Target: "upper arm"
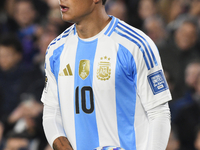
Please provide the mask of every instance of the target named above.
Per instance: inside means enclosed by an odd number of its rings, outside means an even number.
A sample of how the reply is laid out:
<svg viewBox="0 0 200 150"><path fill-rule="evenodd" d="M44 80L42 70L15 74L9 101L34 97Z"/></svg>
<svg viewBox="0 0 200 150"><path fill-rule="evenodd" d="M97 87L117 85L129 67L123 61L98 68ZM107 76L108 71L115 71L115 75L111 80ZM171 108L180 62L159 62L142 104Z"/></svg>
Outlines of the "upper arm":
<svg viewBox="0 0 200 150"><path fill-rule="evenodd" d="M45 85L42 95L41 101L45 104L49 105L50 106L56 106L57 108L58 104L58 98L57 83L54 75L52 71L53 68L52 67L50 63L50 59L52 56L53 55L51 51L49 50L47 54L46 53L45 62Z"/></svg>
<svg viewBox="0 0 200 150"><path fill-rule="evenodd" d="M166 81L161 62L158 50L156 46L151 39L147 37L144 35L146 42L146 47L142 47L141 45L140 49L143 49L143 53L142 50L138 50L134 57L135 58L137 74L137 92L142 104L143 104L144 108L146 111L151 109L170 100L171 100L171 95Z"/></svg>

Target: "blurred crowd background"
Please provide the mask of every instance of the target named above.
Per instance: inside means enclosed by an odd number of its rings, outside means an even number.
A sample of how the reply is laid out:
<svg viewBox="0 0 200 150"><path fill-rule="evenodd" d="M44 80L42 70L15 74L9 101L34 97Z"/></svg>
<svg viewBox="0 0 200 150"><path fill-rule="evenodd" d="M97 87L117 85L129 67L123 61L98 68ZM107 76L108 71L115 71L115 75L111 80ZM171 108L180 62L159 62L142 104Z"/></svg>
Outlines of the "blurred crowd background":
<svg viewBox="0 0 200 150"><path fill-rule="evenodd" d="M42 104L40 100L44 85L44 59L47 47L52 40L72 24L62 21L59 6L57 0L1 0L0 3L0 150L52 150L46 140L42 127ZM117 17L135 27L140 29L144 32L154 41L158 48L161 58L165 75L169 85L173 98L169 103L171 111L171 118L172 128L168 145L166 150L200 150L200 31L200 0L107 0L106 9L107 13Z"/></svg>

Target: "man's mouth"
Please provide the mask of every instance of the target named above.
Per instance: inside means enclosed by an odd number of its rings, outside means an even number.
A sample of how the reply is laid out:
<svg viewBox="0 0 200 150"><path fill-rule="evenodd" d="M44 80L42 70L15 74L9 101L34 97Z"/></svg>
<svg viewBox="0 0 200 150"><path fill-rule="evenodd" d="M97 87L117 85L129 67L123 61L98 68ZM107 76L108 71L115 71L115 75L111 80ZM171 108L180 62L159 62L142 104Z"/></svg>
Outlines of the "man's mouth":
<svg viewBox="0 0 200 150"><path fill-rule="evenodd" d="M62 12L66 12L69 8L69 7L62 5L60 5L61 10Z"/></svg>

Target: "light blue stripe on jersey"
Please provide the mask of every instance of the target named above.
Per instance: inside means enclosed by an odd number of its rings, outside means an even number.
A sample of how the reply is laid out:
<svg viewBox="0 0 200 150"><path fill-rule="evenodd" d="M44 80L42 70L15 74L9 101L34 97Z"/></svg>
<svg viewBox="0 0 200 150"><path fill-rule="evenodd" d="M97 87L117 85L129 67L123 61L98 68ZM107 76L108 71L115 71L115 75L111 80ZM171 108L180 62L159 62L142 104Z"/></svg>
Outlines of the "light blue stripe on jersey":
<svg viewBox="0 0 200 150"><path fill-rule="evenodd" d="M104 34L107 35L113 28L113 26L115 22L116 18L112 16L111 17L112 19L108 28Z"/></svg>
<svg viewBox="0 0 200 150"><path fill-rule="evenodd" d="M119 21L120 20L112 16L110 16L112 19L108 28L104 34L110 36L113 32L117 25Z"/></svg>
<svg viewBox="0 0 200 150"><path fill-rule="evenodd" d="M117 55L116 66L115 81L116 99L117 113L118 131L120 142L121 147L122 147L127 150L136 150L135 132L134 127L135 108L136 102L136 92L137 74L136 65L134 59L132 55L126 48L121 45L120 44L119 49Z"/></svg>
<svg viewBox="0 0 200 150"><path fill-rule="evenodd" d="M129 27L125 25L120 22L118 23L124 27L138 36L142 39L141 41L138 37L137 39L141 42L142 42L143 46L145 46L145 49L147 53L148 51L148 50L145 45L142 41L143 40L144 40L148 47L150 51L151 55L153 58L153 60L156 66L158 65L157 61L151 47L147 40L142 36L138 33ZM131 33L127 31L132 37L134 35L132 34ZM151 60L150 57L149 59Z"/></svg>
<svg viewBox="0 0 200 150"><path fill-rule="evenodd" d="M99 143L98 133L97 126L96 118L95 109L91 111L87 112L84 111L85 108L89 110L93 107L94 108L94 102L95 100L93 95L93 91L88 91L92 90L93 80L93 64L98 40L96 40L89 42L85 42L80 39L79 39L77 48L75 64L75 77L74 90L76 91L78 86L78 96L75 94L75 116L75 124L76 138L77 150L91 150L95 147L98 147ZM89 76L88 74L87 78L83 79L79 76L79 69L81 60L88 60L90 65ZM76 98L78 97L78 103L77 104ZM76 112L78 107L79 113ZM85 97L83 97L83 94L85 94ZM87 103L84 105L85 101Z"/></svg>
<svg viewBox="0 0 200 150"><path fill-rule="evenodd" d="M54 75L56 79L56 80L58 84L58 77L60 66L60 56L64 48L64 44L62 45L53 51L53 55L49 58L50 63L51 71ZM58 93L58 98L59 104L60 106L60 102L59 91Z"/></svg>
<svg viewBox="0 0 200 150"><path fill-rule="evenodd" d="M60 56L64 48L64 44L62 45L53 51L53 55L49 58L50 63L51 71L54 75L56 79L57 83L58 81L58 75L60 67Z"/></svg>
<svg viewBox="0 0 200 150"><path fill-rule="evenodd" d="M126 38L136 44L139 48L143 55L143 57L145 61L146 65L149 71L150 69L150 67L148 61L146 57L145 52L140 44L136 41L130 37L122 33L115 29L114 31L118 34Z"/></svg>
<svg viewBox="0 0 200 150"><path fill-rule="evenodd" d="M112 36L111 35L116 27L119 21L119 19L115 19L115 22L112 29L110 31L108 35L108 36Z"/></svg>

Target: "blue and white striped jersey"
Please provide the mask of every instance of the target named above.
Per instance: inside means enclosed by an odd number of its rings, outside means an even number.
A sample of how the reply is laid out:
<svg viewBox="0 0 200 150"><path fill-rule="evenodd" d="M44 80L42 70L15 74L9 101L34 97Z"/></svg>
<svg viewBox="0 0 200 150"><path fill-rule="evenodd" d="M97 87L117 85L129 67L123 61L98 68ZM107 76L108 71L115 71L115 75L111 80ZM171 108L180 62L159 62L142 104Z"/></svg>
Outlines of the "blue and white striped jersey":
<svg viewBox="0 0 200 150"><path fill-rule="evenodd" d="M91 150L97 147L110 145L119 146L127 150L142 150L146 148L149 126L146 111L151 109L172 99L163 72L159 53L155 45L150 38L141 31L112 16L112 21L97 35L88 39L80 39L77 34L75 25L73 25L65 31L53 41L50 44L46 53L46 60L45 69L47 78L46 81L46 86L43 92L42 99L43 103L53 107L60 107L64 130L67 137L75 150Z"/></svg>

